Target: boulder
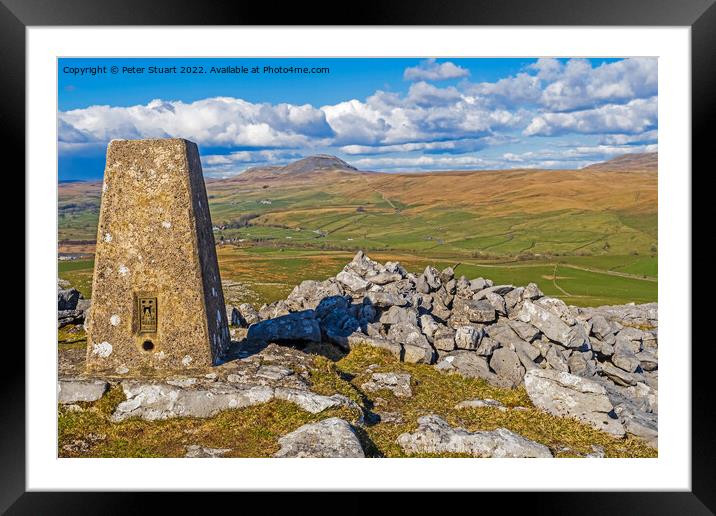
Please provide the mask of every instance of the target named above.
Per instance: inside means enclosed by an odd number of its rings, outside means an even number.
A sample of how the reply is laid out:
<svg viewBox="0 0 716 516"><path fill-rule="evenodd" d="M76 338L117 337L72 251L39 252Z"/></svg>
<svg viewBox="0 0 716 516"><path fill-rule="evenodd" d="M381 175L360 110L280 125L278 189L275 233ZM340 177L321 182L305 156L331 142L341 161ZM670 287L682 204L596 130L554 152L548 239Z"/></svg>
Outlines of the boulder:
<svg viewBox="0 0 716 516"><path fill-rule="evenodd" d="M417 314L415 310L411 308L405 308L397 306L391 306L388 311L381 314L379 321L383 324L393 325L398 324L410 324L417 327Z"/></svg>
<svg viewBox="0 0 716 516"><path fill-rule="evenodd" d="M247 325L258 323L260 319L258 312L251 304L247 303L241 303L237 308L237 310Z"/></svg>
<svg viewBox="0 0 716 516"><path fill-rule="evenodd" d="M498 387L507 388L512 386L511 382L507 381L500 377L490 370L487 360L483 357L472 351L462 350L458 350L444 354L441 354L435 368L441 371L455 373L467 378L481 378Z"/></svg>
<svg viewBox="0 0 716 516"><path fill-rule="evenodd" d="M638 353L634 356L640 361L640 367L645 371L654 371L658 369L658 359L656 353L652 351L646 350Z"/></svg>
<svg viewBox="0 0 716 516"><path fill-rule="evenodd" d="M530 457L552 457L550 450L545 446L525 438L504 428L488 431L469 432L460 428L453 428L445 421L437 415L429 415L418 418L418 429L412 433L403 433L397 438L397 443L406 454L442 454L446 453L465 454L475 457L525 458Z"/></svg>
<svg viewBox="0 0 716 516"><path fill-rule="evenodd" d="M58 289L57 293L58 297L58 311L69 310L75 310L77 306L78 301L81 296L78 290L73 288L65 289Z"/></svg>
<svg viewBox="0 0 716 516"><path fill-rule="evenodd" d="M614 332L615 328L602 314L596 314L591 317L590 321L592 325L592 334L600 340L604 340L606 336Z"/></svg>
<svg viewBox="0 0 716 516"><path fill-rule="evenodd" d="M456 343L455 339L456 337L456 331L450 328L441 325L435 332L433 338L433 345L437 350L446 351L451 351L455 349Z"/></svg>
<svg viewBox="0 0 716 516"><path fill-rule="evenodd" d="M364 391L371 392L376 392L380 390L388 390L398 397L412 397L412 391L410 383L411 379L411 374L403 373L387 372L389 373L373 373L370 380L361 386Z"/></svg>
<svg viewBox="0 0 716 516"><path fill-rule="evenodd" d="M308 311L304 312L297 312L262 321L251 325L248 332L247 339L253 342L288 344L317 342L321 342L321 332L319 324L314 315L313 311Z"/></svg>
<svg viewBox="0 0 716 516"><path fill-rule="evenodd" d="M290 314L291 310L287 302L283 300L273 303L264 305L259 309L258 314L260 320L267 320Z"/></svg>
<svg viewBox="0 0 716 516"><path fill-rule="evenodd" d="M433 338L435 333L441 326L434 319L431 315L427 314L422 314L419 319L421 329L423 333L426 337L429 342L433 344Z"/></svg>
<svg viewBox="0 0 716 516"><path fill-rule="evenodd" d="M569 367L567 361L564 357L561 351L557 346L553 344L550 347L545 357L547 364L553 369L557 371L564 372L569 372Z"/></svg>
<svg viewBox="0 0 716 516"><path fill-rule="evenodd" d="M350 424L342 419L334 417L314 423L304 425L279 439L280 450L273 457L329 458L363 458L365 455L359 440Z"/></svg>
<svg viewBox="0 0 716 516"><path fill-rule="evenodd" d="M384 272L379 273L374 275L370 275L366 276L366 280L375 285L385 285L403 279L402 275L398 273Z"/></svg>
<svg viewBox="0 0 716 516"><path fill-rule="evenodd" d="M618 418L603 386L596 382L569 373L538 369L526 372L524 379L525 387L530 398L534 405L540 409L559 417L573 417L597 429L618 437L625 436L625 430Z"/></svg>
<svg viewBox="0 0 716 516"><path fill-rule="evenodd" d="M489 363L491 368L497 376L505 380L511 387L515 387L520 384L525 373L525 369L522 365L516 352L504 347L494 351Z"/></svg>
<svg viewBox="0 0 716 516"><path fill-rule="evenodd" d="M522 300L535 300L545 296L535 283L529 283L522 291Z"/></svg>
<svg viewBox="0 0 716 516"><path fill-rule="evenodd" d="M508 323L512 330L524 341L531 342L540 336L540 331L532 325L528 323L523 322L519 320L508 320Z"/></svg>
<svg viewBox="0 0 716 516"><path fill-rule="evenodd" d="M351 262L344 267L344 271L348 271L353 272L362 277L364 277L370 274L375 274L379 273L381 268L379 263L376 262L365 255L362 250L358 250Z"/></svg>
<svg viewBox="0 0 716 516"><path fill-rule="evenodd" d="M494 293L498 294L502 296L508 293L515 288L513 285L498 285L494 286L489 286L477 292L473 297L474 300L478 300L485 299L489 293Z"/></svg>
<svg viewBox="0 0 716 516"><path fill-rule="evenodd" d="M354 272L349 270L343 270L336 276L336 280L347 290L354 293L360 293L365 292L370 285L370 283Z"/></svg>
<svg viewBox="0 0 716 516"><path fill-rule="evenodd" d="M99 400L109 389L109 383L103 380L95 379L81 379L67 378L61 379L58 383L58 403L63 404L70 404L78 402L91 402Z"/></svg>
<svg viewBox="0 0 716 516"><path fill-rule="evenodd" d="M341 406L355 407L356 403L345 396L338 394L327 396L315 393L309 390L293 388L277 387L274 392L274 397L277 399L287 401L295 404L304 410L313 414L319 413L331 408L335 408Z"/></svg>
<svg viewBox="0 0 716 516"><path fill-rule="evenodd" d="M397 358L401 359L403 352L403 346L399 343L380 337L368 336L359 332L356 332L345 338L345 348L352 349L357 346L364 345L387 350Z"/></svg>
<svg viewBox="0 0 716 516"><path fill-rule="evenodd" d="M488 336L483 336L479 345L476 351L476 353L480 355L487 356L492 355L493 352L500 347L500 343Z"/></svg>
<svg viewBox="0 0 716 516"><path fill-rule="evenodd" d="M507 306L504 298L500 295L494 292L488 292L485 297L487 300L495 309L500 315L507 315Z"/></svg>
<svg viewBox="0 0 716 516"><path fill-rule="evenodd" d="M523 322L532 324L535 328L539 329L545 336L551 340L566 346L580 348L588 341L588 337L583 334L583 328L579 326L571 327L561 319L558 315L544 307L529 301L525 301L518 316L519 320Z"/></svg>
<svg viewBox="0 0 716 516"><path fill-rule="evenodd" d="M409 323L392 324L388 332L388 339L403 346L403 361L413 363L425 363L429 364L433 362L435 357L435 352L428 342L427 339L416 325Z"/></svg>
<svg viewBox="0 0 716 516"><path fill-rule="evenodd" d="M431 290L436 290L440 288L442 284L440 277L440 272L435 268L429 265L422 274Z"/></svg>
<svg viewBox="0 0 716 516"><path fill-rule="evenodd" d="M611 362L617 367L629 373L636 372L640 367L640 361L633 352L625 350L615 351L611 358Z"/></svg>
<svg viewBox="0 0 716 516"><path fill-rule="evenodd" d="M473 292L477 292L482 290L490 286L492 286L492 282L490 280L486 280L480 277L470 281L469 287Z"/></svg>
<svg viewBox="0 0 716 516"><path fill-rule="evenodd" d="M408 301L402 296L394 293L386 292L368 292L365 296L370 302L373 305L380 308L389 308L394 306L403 307L408 305Z"/></svg>
<svg viewBox="0 0 716 516"><path fill-rule="evenodd" d="M494 321L496 318L496 312L494 307L486 300L466 300L459 298L458 299L455 304L453 316L462 321L463 320L467 322L488 323Z"/></svg>
<svg viewBox="0 0 716 516"><path fill-rule="evenodd" d="M601 362L599 365L599 372L608 378L617 385L628 386L636 385L637 381L634 374L628 372L613 365L609 362Z"/></svg>
<svg viewBox="0 0 716 516"><path fill-rule="evenodd" d="M66 325L73 324L83 324L85 317L85 312L76 309L74 310L58 310L58 328Z"/></svg>
<svg viewBox="0 0 716 516"><path fill-rule="evenodd" d="M122 386L126 399L119 404L110 418L114 423L137 417L146 420L163 420L179 417L193 417L204 418L213 416L224 409L240 408L267 402L273 398L274 392L273 388L266 386L255 386L242 388L229 384L215 382L207 386L196 387L182 387L160 382L143 382L135 380L122 381Z"/></svg>
<svg viewBox="0 0 716 516"><path fill-rule="evenodd" d="M482 330L474 325L467 325L465 326L459 326L455 331L454 339L455 345L458 349L476 350L478 347L483 334Z"/></svg>

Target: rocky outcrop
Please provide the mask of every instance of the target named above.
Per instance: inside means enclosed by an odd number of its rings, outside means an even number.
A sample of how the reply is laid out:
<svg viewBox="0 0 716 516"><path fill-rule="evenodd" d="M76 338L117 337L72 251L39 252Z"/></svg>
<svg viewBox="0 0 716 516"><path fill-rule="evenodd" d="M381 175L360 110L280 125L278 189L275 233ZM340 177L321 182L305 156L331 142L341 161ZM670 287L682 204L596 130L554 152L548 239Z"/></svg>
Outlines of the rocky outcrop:
<svg viewBox="0 0 716 516"><path fill-rule="evenodd" d="M118 422L133 418L139 418L152 421L184 417L209 418L224 410L242 408L268 402L274 399L278 399L294 403L304 410L316 414L328 409L342 406L357 407L354 401L339 394L328 396L321 395L304 388L299 388L264 385L239 384L221 381L200 381L191 378L180 381L149 381L127 380L122 382L122 388L126 397L117 407L111 417L112 421Z"/></svg>
<svg viewBox="0 0 716 516"><path fill-rule="evenodd" d="M526 286L496 285L488 279L456 277L452 267L441 270L429 266L420 274L409 273L396 262L378 263L359 251L337 276L323 281L303 281L286 299L263 307L258 312L259 321L249 325L249 337L253 339L299 344L315 340L334 345L345 351L364 345L386 349L402 361L435 365L437 369L473 378L481 378L498 387L515 387L525 383L524 379L531 371L563 373L590 380L603 386L621 425L630 433L626 423L642 434L648 433L634 422L656 421L658 408L656 403L642 403L644 397L658 398L658 317L656 304L580 308L569 306L559 299L545 296L534 282ZM615 435L616 424L607 425ZM548 381L536 374L534 380Z"/></svg>
<svg viewBox="0 0 716 516"><path fill-rule="evenodd" d="M398 437L397 442L406 454L465 454L476 457L518 458L547 457L553 456L549 449L543 445L525 438L505 428L499 428L493 431L487 431L469 432L460 428L452 428L448 423L438 416L434 415L429 415L418 418L418 429L412 433L403 433Z"/></svg>
<svg viewBox="0 0 716 516"><path fill-rule="evenodd" d="M533 404L537 407L559 417L573 417L597 429L619 437L624 436L625 430L617 415L604 387L596 382L565 372L559 372L551 370L534 369L526 373L524 380L526 390Z"/></svg>
<svg viewBox="0 0 716 516"><path fill-rule="evenodd" d="M273 457L320 458L364 458L365 454L359 440L350 424L341 418L332 417L321 421L317 423L307 424L280 438L278 442L281 448Z"/></svg>

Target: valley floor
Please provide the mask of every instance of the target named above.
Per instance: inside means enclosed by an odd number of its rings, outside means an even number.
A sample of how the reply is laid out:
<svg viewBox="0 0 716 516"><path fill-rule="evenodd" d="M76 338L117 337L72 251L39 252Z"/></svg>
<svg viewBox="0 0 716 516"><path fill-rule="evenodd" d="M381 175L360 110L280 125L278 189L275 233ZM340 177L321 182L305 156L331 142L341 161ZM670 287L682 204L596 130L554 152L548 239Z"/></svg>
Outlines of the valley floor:
<svg viewBox="0 0 716 516"><path fill-rule="evenodd" d="M631 303L644 303L657 301L658 285L656 276L657 258L648 256L563 256L525 261L492 260L486 261L461 257L419 256L406 253L373 251L369 254L380 261L399 261L411 272L419 273L428 265L433 264L439 268L456 265L455 270L457 276L490 278L498 284L525 285L534 281L546 295L559 298L574 306L594 306ZM217 247L219 262L227 304L232 305L248 302L257 307L285 298L295 285L306 279L321 280L334 275L352 258L354 251L341 251L314 249L298 249L254 246L245 248L226 243ZM59 277L67 280L87 298L91 297L92 272L94 263L91 258L59 261Z"/></svg>

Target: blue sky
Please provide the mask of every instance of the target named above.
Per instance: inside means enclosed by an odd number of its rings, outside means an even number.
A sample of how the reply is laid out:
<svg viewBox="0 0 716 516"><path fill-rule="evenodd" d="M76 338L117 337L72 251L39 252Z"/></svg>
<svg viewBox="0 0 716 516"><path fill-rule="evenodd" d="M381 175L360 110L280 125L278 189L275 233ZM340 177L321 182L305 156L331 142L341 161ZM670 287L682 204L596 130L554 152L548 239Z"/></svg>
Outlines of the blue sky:
<svg viewBox="0 0 716 516"><path fill-rule="evenodd" d="M622 59L347 59L267 59L59 59L58 63L59 180L102 178L106 145L113 138L183 137L199 143L205 175L216 177L232 176L252 166L282 164L315 153L334 154L364 170L415 171L513 168L575 168L630 152L656 151L657 138L657 60L652 58ZM328 68L328 73L266 73L265 67ZM245 67L249 73L219 73L210 68ZM179 73L182 67L201 67L202 73ZM150 73L152 65L166 73Z"/></svg>

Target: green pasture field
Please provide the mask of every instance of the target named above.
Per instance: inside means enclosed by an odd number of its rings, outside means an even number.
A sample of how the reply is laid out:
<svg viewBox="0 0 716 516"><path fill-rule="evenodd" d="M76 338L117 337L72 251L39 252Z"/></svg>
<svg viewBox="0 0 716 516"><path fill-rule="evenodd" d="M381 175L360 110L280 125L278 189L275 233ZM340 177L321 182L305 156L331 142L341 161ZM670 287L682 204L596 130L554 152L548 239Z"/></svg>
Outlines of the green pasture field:
<svg viewBox="0 0 716 516"><path fill-rule="evenodd" d="M381 262L398 260L411 272L420 273L428 264L442 268L456 265L456 275L464 275L468 278L482 277L491 279L497 284L525 285L531 282L536 283L546 295L560 298L569 304L580 306L595 306L607 304L641 303L657 301L658 283L653 277L615 275L631 267L656 268L656 258L627 256L598 258L594 257L559 257L559 262L539 260L500 262L485 262L469 259L421 256L379 251L368 255ZM240 295L226 295L227 301L232 303L249 302L257 306L285 298L296 285L305 279L322 280L338 273L352 257L353 252L343 251L265 247L242 247L226 244L217 247L222 280L241 284ZM93 260L59 261L59 277L69 280L86 297L90 298Z"/></svg>

